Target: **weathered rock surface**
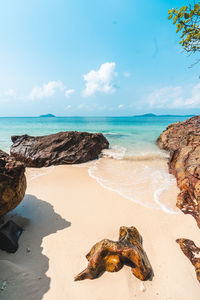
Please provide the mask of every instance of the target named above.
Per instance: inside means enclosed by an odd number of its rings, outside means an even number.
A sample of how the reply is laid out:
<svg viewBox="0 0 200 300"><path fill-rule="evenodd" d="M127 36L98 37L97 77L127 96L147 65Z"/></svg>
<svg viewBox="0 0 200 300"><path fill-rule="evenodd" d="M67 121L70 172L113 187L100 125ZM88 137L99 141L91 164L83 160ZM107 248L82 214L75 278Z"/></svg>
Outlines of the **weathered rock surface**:
<svg viewBox="0 0 200 300"><path fill-rule="evenodd" d="M192 145L195 144L199 144L200 138L200 116L196 116L190 118L183 122L179 122L172 124L169 125L158 138L157 140L157 144L158 144L160 148L171 151L174 151L190 144Z"/></svg>
<svg viewBox="0 0 200 300"><path fill-rule="evenodd" d="M98 157L102 150L108 148L109 144L106 138L100 133L95 134L84 132L68 131L70 132L61 132L47 136L35 137L30 136L26 135L18 136L12 136L12 140L13 144L10 151L12 155L16 157L20 161L24 162L27 167L46 167L51 165L70 164L81 163L89 161L98 158Z"/></svg>
<svg viewBox="0 0 200 300"><path fill-rule="evenodd" d="M181 238L183 239L177 239L176 242L180 245L181 249L186 256L188 257L192 264L195 268L197 278L200 283L200 248L197 247L194 242L188 239Z"/></svg>
<svg viewBox="0 0 200 300"><path fill-rule="evenodd" d="M25 172L25 168L23 163L17 161L14 157L10 156L6 153L0 150L0 218L2 217L11 210L15 208L22 200L24 196L26 188L26 180L24 172Z"/></svg>
<svg viewBox="0 0 200 300"><path fill-rule="evenodd" d="M163 149L170 151L169 168L169 172L175 176L177 180L177 184L181 191L178 196L177 201L177 205L183 212L187 214L191 214L196 220L199 227L200 227L200 116L195 116L183 122L179 122L168 126L166 130L161 134L156 143Z"/></svg>
<svg viewBox="0 0 200 300"><path fill-rule="evenodd" d="M175 176L177 180L177 184L181 191L177 198L177 207L181 209L186 214L190 214L197 220L197 224L200 228L200 116L195 116L183 122L179 122L168 126L166 130L165 130L156 141L160 148L170 151L170 158L168 163L169 167L169 172ZM190 260L195 267L197 278L200 283L200 249L196 246L194 242L188 239L178 239L176 240L183 252Z"/></svg>
<svg viewBox="0 0 200 300"><path fill-rule="evenodd" d="M17 251L18 247L18 241L21 234L23 230L21 227L11 220L10 220L0 228L0 249L6 251L10 253L14 253Z"/></svg>
<svg viewBox="0 0 200 300"><path fill-rule="evenodd" d="M89 262L87 268L75 277L75 281L87 279L94 279L101 275L104 271L113 272L117 272L123 267L124 263L132 268L132 272L135 276L141 280L147 280L152 274L152 269L146 254L143 249L142 244L142 238L138 231L135 227L120 227L119 239L117 242L106 239L103 240L94 245L86 257Z"/></svg>

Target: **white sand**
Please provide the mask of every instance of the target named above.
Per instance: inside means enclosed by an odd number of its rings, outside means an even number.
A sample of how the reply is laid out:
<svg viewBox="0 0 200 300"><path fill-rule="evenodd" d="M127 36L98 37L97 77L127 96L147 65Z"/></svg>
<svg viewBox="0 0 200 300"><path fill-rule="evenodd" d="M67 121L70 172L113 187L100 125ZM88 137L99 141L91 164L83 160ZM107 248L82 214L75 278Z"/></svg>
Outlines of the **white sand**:
<svg viewBox="0 0 200 300"><path fill-rule="evenodd" d="M89 176L86 168L67 166L60 166L43 171L45 175L34 178L28 177L28 187L25 199L10 215L20 224L24 226L25 230L20 238L18 251L13 255L0 251L0 285L6 280L6 287L0 294L0 300L41 300L127 300L131 299L148 300L200 300L200 286L196 278L194 267L182 252L175 240L184 237L194 240L196 244L200 246L200 232L195 221L191 216L181 213L177 215L171 215L158 210L148 208L134 203L122 197L116 193L105 189ZM129 267L125 267L117 273L105 273L98 279L73 282L73 277L87 266L85 255L94 243L104 238L117 240L119 229L121 225L137 227L143 238L144 248L148 256L154 272L154 276L152 280L143 283L133 276ZM176 200L173 194L174 210ZM29 247L31 252L26 252Z"/></svg>

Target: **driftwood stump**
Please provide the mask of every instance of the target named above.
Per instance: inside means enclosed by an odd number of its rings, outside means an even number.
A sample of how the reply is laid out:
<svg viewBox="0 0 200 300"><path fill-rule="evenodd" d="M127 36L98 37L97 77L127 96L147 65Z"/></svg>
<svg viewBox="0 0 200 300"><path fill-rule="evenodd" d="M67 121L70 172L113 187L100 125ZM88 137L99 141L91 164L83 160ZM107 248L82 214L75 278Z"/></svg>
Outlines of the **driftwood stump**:
<svg viewBox="0 0 200 300"><path fill-rule="evenodd" d="M188 258L191 262L195 268L197 278L200 283L200 248L197 247L194 242L188 239L180 238L182 239L177 239L176 242L180 245L181 249L183 252Z"/></svg>
<svg viewBox="0 0 200 300"><path fill-rule="evenodd" d="M125 227L120 227L119 240L115 242L107 239L105 239L95 244L90 251L86 256L86 257L89 262L87 268L75 277L75 281L87 279L94 279L100 276L104 271L113 272L117 272L123 267L124 263L132 268L132 272L138 279L142 280L146 280L150 277L152 273L152 269L146 254L142 246L142 238L138 231L135 227Z"/></svg>

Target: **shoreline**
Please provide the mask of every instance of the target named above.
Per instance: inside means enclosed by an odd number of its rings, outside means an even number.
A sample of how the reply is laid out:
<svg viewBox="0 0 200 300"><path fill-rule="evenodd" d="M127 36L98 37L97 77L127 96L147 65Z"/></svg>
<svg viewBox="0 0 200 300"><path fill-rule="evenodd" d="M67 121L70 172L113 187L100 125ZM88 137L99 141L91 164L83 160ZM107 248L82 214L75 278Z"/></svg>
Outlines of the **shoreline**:
<svg viewBox="0 0 200 300"><path fill-rule="evenodd" d="M45 299L49 300L58 299L89 300L104 299L138 299L142 300L156 299L163 300L167 299L174 300L199 299L199 286L193 266L181 252L175 240L181 237L188 237L200 243L199 230L194 219L188 215L181 214L171 215L159 210L138 205L114 192L104 188L89 176L87 169L74 166L56 166L44 175L31 180L28 174L28 187L25 199L21 203L13 212L7 215L20 223L24 223L25 230L19 240L19 249L14 255L1 251L0 267L4 272L4 278L0 280L6 280L7 286L0 294L5 300L9 300L17 293L27 300ZM95 243L104 238L108 238L112 240L117 240L120 226L136 226L143 238L143 245L152 266L154 273L152 281L141 282L133 276L129 267L125 267L117 273L105 273L98 279L79 282L73 282L73 277L88 265L85 255ZM177 201L173 196L174 209ZM13 277L13 273L18 275Z"/></svg>

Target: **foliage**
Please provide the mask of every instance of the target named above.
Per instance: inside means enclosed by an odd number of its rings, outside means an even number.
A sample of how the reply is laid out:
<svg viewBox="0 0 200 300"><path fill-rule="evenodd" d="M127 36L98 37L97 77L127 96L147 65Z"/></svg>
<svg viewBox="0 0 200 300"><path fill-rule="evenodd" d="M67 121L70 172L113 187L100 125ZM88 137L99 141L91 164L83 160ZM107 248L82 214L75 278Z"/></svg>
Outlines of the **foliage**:
<svg viewBox="0 0 200 300"><path fill-rule="evenodd" d="M169 10L168 13L169 14L168 19L172 19L174 25L175 23L177 28L176 33L181 32L181 39L180 43L188 53L193 53L197 51L200 51L200 0L198 3L190 4L187 6L182 6L178 11L178 8L174 8Z"/></svg>

